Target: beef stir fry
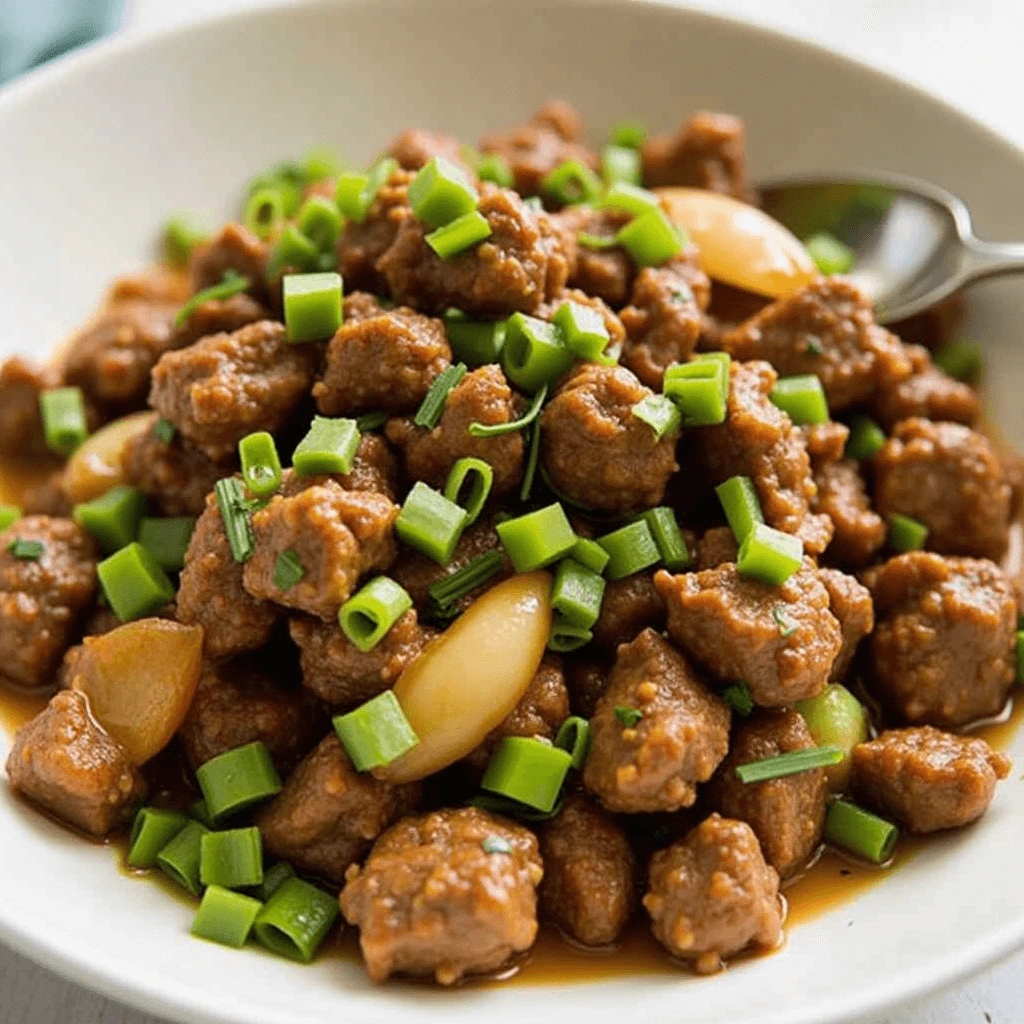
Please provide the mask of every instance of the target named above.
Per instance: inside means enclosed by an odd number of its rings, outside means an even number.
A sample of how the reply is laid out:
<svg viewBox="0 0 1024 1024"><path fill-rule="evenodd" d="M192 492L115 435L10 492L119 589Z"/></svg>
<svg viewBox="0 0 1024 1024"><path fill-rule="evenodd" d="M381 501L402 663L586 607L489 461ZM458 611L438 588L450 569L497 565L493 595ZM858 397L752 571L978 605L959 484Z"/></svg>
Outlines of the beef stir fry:
<svg viewBox="0 0 1024 1024"><path fill-rule="evenodd" d="M1004 709L1019 672L1018 585L1002 565L1019 499L1020 468L979 430L972 350L958 344L933 352L878 325L869 298L846 276L850 255L827 233L800 241L759 212L746 170L743 123L723 114L695 113L675 133L650 138L626 125L602 151L590 148L575 110L550 102L530 120L466 146L433 131L407 130L365 172L338 168L322 155L277 168L251 184L242 217L209 237L173 220L162 266L114 284L98 313L46 367L13 357L0 365L0 456L29 459L48 472L19 506L0 505L0 675L10 686L55 691L46 708L17 732L6 766L10 786L63 823L99 839L127 830L130 866L163 871L200 900L193 934L238 947L251 938L279 954L308 962L339 916L356 928L369 977L427 976L444 985L516 965L548 919L580 946L611 947L639 914L675 960L707 974L741 951L775 948L785 925L781 892L826 845L884 867L900 836L962 827L984 814L1011 762L965 728Z"/></svg>

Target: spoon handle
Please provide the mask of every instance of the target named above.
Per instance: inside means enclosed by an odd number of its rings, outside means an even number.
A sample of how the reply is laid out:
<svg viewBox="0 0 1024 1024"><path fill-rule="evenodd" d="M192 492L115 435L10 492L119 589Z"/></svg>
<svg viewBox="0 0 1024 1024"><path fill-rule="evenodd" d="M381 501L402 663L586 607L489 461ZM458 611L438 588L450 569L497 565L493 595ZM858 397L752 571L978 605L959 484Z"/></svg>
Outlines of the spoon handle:
<svg viewBox="0 0 1024 1024"><path fill-rule="evenodd" d="M972 237L964 241L963 255L958 275L961 285L987 277L1014 272L1024 272L1024 243L998 243L986 242Z"/></svg>

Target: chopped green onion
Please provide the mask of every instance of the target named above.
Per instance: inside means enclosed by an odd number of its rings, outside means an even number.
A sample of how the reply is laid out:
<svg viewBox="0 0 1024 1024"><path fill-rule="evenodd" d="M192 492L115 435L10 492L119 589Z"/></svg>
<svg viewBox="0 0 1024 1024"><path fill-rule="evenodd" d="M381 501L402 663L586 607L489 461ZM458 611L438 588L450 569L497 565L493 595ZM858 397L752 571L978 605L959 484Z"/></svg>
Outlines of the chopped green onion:
<svg viewBox="0 0 1024 1024"><path fill-rule="evenodd" d="M899 830L895 825L846 800L834 798L829 803L825 824L824 839L829 843L875 864L884 864L892 857L899 837Z"/></svg>
<svg viewBox="0 0 1024 1024"><path fill-rule="evenodd" d="M477 422L470 423L467 429L470 435L476 437L493 437L520 431L529 426L538 417L548 392L548 387L545 383L535 395L527 412L519 419L504 423L492 424L485 424Z"/></svg>
<svg viewBox="0 0 1024 1024"><path fill-rule="evenodd" d="M845 758L845 753L841 748L834 746L824 746L789 752L761 760L737 766L734 773L744 784L752 784L784 777L815 769L839 764Z"/></svg>
<svg viewBox="0 0 1024 1024"><path fill-rule="evenodd" d="M263 879L263 856L260 830L256 826L208 833L201 837L200 879L203 885L216 885L229 889L260 885Z"/></svg>
<svg viewBox="0 0 1024 1024"><path fill-rule="evenodd" d="M213 820L209 813L205 799L200 797L190 803L188 810L189 816L202 824L211 830L214 826Z"/></svg>
<svg viewBox="0 0 1024 1024"><path fill-rule="evenodd" d="M382 575L371 580L341 606L338 613L338 621L343 632L357 649L365 653L373 649L384 637L395 623L412 607L413 601L407 591L392 579Z"/></svg>
<svg viewBox="0 0 1024 1024"><path fill-rule="evenodd" d="M562 795L559 796L551 810L546 812L537 810L513 799L488 793L481 793L466 801L469 805L492 813L530 823L537 823L548 820L556 816L560 811L564 801Z"/></svg>
<svg viewBox="0 0 1024 1024"><path fill-rule="evenodd" d="M529 196L522 199L524 207L534 212L543 212L544 209L542 201L539 196Z"/></svg>
<svg viewBox="0 0 1024 1024"><path fill-rule="evenodd" d="M620 229L616 237L617 241L630 255L634 263L639 267L656 267L662 265L682 250L684 242L679 228L669 220L666 214L660 209L650 209L640 214Z"/></svg>
<svg viewBox="0 0 1024 1024"><path fill-rule="evenodd" d="M680 428L682 420L682 415L677 405L669 398L664 395L649 395L633 405L631 410L633 415L650 426L654 434L655 440L660 442L665 436L676 433Z"/></svg>
<svg viewBox="0 0 1024 1024"><path fill-rule="evenodd" d="M551 650L558 653L568 653L580 649L590 643L594 637L591 629L578 625L562 614L556 614L553 618L547 647Z"/></svg>
<svg viewBox="0 0 1024 1024"><path fill-rule="evenodd" d="M42 541L32 539L14 538L7 546L7 551L11 553L14 557L23 560L37 560L42 557L46 547Z"/></svg>
<svg viewBox="0 0 1024 1024"><path fill-rule="evenodd" d="M641 710L626 706L616 706L614 709L614 714L618 722L626 728L633 728L642 720L643 714Z"/></svg>
<svg viewBox="0 0 1024 1024"><path fill-rule="evenodd" d="M361 415L356 420L356 426L361 435L378 429L384 425L389 418L389 413L382 411L376 411Z"/></svg>
<svg viewBox="0 0 1024 1024"><path fill-rule="evenodd" d="M427 592L431 603L438 612L444 614L458 601L501 572L504 564L504 558L501 551L491 550L475 558L455 572L431 583Z"/></svg>
<svg viewBox="0 0 1024 1024"><path fill-rule="evenodd" d="M415 216L432 228L439 228L476 209L479 201L478 193L460 167L442 157L434 157L415 175L408 188L408 200Z"/></svg>
<svg viewBox="0 0 1024 1024"><path fill-rule="evenodd" d="M829 232L821 231L807 238L804 242L806 250L819 271L824 275L845 274L851 270L855 261L855 252Z"/></svg>
<svg viewBox="0 0 1024 1024"><path fill-rule="evenodd" d="M159 418L154 423L152 429L153 436L163 444L168 445L172 443L176 434L176 429L170 421L164 418Z"/></svg>
<svg viewBox="0 0 1024 1024"><path fill-rule="evenodd" d="M740 543L737 561L737 568L740 575L773 585L780 585L801 567L803 556L803 544L800 538L775 529L763 523L756 523Z"/></svg>
<svg viewBox="0 0 1024 1024"><path fill-rule="evenodd" d="M797 626L786 618L784 610L778 606L772 609L772 615L774 620L779 628L780 635L783 639L787 639L796 632Z"/></svg>
<svg viewBox="0 0 1024 1024"><path fill-rule="evenodd" d="M251 889L253 897L265 903L282 884L290 878L295 877L295 872L291 865L284 861L280 861L264 870L263 882Z"/></svg>
<svg viewBox="0 0 1024 1024"><path fill-rule="evenodd" d="M173 266L181 268L188 265L194 249L209 237L207 232L192 225L183 217L176 216L171 218L165 223L162 234L162 248L164 260Z"/></svg>
<svg viewBox="0 0 1024 1024"><path fill-rule="evenodd" d="M729 357L720 360L708 358L719 353L709 353L685 363L671 365L664 373L663 393L678 405L683 417L684 426L698 426L719 424L725 421L727 415L730 378Z"/></svg>
<svg viewBox="0 0 1024 1024"><path fill-rule="evenodd" d="M150 552L137 542L132 542L99 563L97 573L104 594L110 606L121 622L127 622L150 615L175 598L175 589L164 571Z"/></svg>
<svg viewBox="0 0 1024 1024"><path fill-rule="evenodd" d="M217 821L275 795L281 790L282 784L268 749L261 740L231 749L207 761L196 770L196 777L211 817Z"/></svg>
<svg viewBox="0 0 1024 1024"><path fill-rule="evenodd" d="M642 166L640 154L635 148L610 145L603 148L601 157L602 175L605 185L609 187L617 183L622 182L637 186L642 185Z"/></svg>
<svg viewBox="0 0 1024 1024"><path fill-rule="evenodd" d="M342 278L335 272L288 274L283 277L283 294L284 316L288 341L302 343L327 340L333 337L342 323Z"/></svg>
<svg viewBox="0 0 1024 1024"><path fill-rule="evenodd" d="M754 702L748 686L745 682L740 681L730 685L723 690L721 696L724 702L729 706L732 711L742 717L748 717L754 710Z"/></svg>
<svg viewBox="0 0 1024 1024"><path fill-rule="evenodd" d="M303 476L326 474L338 474L345 475L351 472L360 440L360 433L356 421L348 418L331 418L315 416L309 431L294 451L292 460L295 472Z"/></svg>
<svg viewBox="0 0 1024 1024"><path fill-rule="evenodd" d="M614 236L604 236L589 232L581 231L577 233L577 243L584 248L599 251L616 247L619 244Z"/></svg>
<svg viewBox="0 0 1024 1024"><path fill-rule="evenodd" d="M866 460L872 458L884 445L887 439L885 433L877 423L866 415L858 415L853 418L844 454L847 458L857 460Z"/></svg>
<svg viewBox="0 0 1024 1024"><path fill-rule="evenodd" d="M468 512L422 481L417 481L407 496L395 524L395 533L402 542L426 555L444 567L449 563L466 524Z"/></svg>
<svg viewBox="0 0 1024 1024"><path fill-rule="evenodd" d="M646 522L658 548L662 565L669 571L676 572L690 567L692 560L684 538L678 524L674 510L667 506L660 506L647 510L636 518Z"/></svg>
<svg viewBox="0 0 1024 1024"><path fill-rule="evenodd" d="M189 822L188 817L180 812L149 807L143 807L136 814L129 837L127 859L129 866L141 869L155 866L160 852Z"/></svg>
<svg viewBox="0 0 1024 1024"><path fill-rule="evenodd" d="M653 211L661 211L661 202L657 194L641 187L637 184L626 182L617 182L609 187L602 199L600 204L602 208L618 210L638 216Z"/></svg>
<svg viewBox="0 0 1024 1024"><path fill-rule="evenodd" d="M298 584L305 577L305 570L297 553L289 548L278 555L272 577L272 583L279 591L286 592Z"/></svg>
<svg viewBox="0 0 1024 1024"><path fill-rule="evenodd" d="M519 495L521 501L526 503L530 498L539 463L540 444L542 427L540 421L536 421L530 429L530 436L529 447Z"/></svg>
<svg viewBox="0 0 1024 1024"><path fill-rule="evenodd" d="M285 222L284 202L280 189L268 186L255 191L249 198L244 209L243 222L246 228L262 240L266 240L276 233Z"/></svg>
<svg viewBox="0 0 1024 1024"><path fill-rule="evenodd" d="M261 498L271 497L281 487L282 471L274 439L268 432L262 431L247 435L239 441L238 448L240 458L242 478L249 492Z"/></svg>
<svg viewBox="0 0 1024 1024"><path fill-rule="evenodd" d="M0 532L5 531L22 517L22 509L14 505L0 503Z"/></svg>
<svg viewBox="0 0 1024 1024"><path fill-rule="evenodd" d="M648 132L644 126L631 122L623 122L613 127L611 137L612 144L635 149L640 149L646 140Z"/></svg>
<svg viewBox="0 0 1024 1024"><path fill-rule="evenodd" d="M517 572L524 573L539 569L558 561L570 552L574 546L577 538L561 505L557 502L543 508L497 524L496 530Z"/></svg>
<svg viewBox="0 0 1024 1024"><path fill-rule="evenodd" d="M362 772L391 763L419 744L419 738L408 721L393 691L386 690L349 713L333 718L333 724L336 732L357 770Z"/></svg>
<svg viewBox="0 0 1024 1024"><path fill-rule="evenodd" d="M294 224L288 223L273 244L268 254L264 274L267 283L274 283L284 276L316 271L319 267L320 253L315 244L308 238Z"/></svg>
<svg viewBox="0 0 1024 1024"><path fill-rule="evenodd" d="M968 383L976 383L980 378L986 366L981 348L976 342L952 341L942 345L934 354L933 359L936 366L955 379Z"/></svg>
<svg viewBox="0 0 1024 1024"><path fill-rule="evenodd" d="M824 354L824 347L821 341L814 335L809 336L805 346L805 354L811 356L819 356Z"/></svg>
<svg viewBox="0 0 1024 1024"><path fill-rule="evenodd" d="M888 543L890 548L899 553L923 549L926 542L929 530L927 525L911 517L899 513L895 513L890 516L888 528Z"/></svg>
<svg viewBox="0 0 1024 1024"><path fill-rule="evenodd" d="M300 165L303 183L307 184L336 178L344 166L344 161L334 149L324 146L317 146L309 151Z"/></svg>
<svg viewBox="0 0 1024 1024"><path fill-rule="evenodd" d="M1016 637L1016 656L1017 678L1017 682L1024 682L1024 630L1018 630Z"/></svg>
<svg viewBox="0 0 1024 1024"><path fill-rule="evenodd" d="M186 554L196 522L196 517L178 517L156 518L144 517L140 520L137 538L140 544L149 551L161 568L168 572L177 572L183 568Z"/></svg>
<svg viewBox="0 0 1024 1024"><path fill-rule="evenodd" d="M455 309L448 309L443 316L447 337L455 358L472 365L482 365L500 361L505 335L505 321L475 321L468 319L464 313Z"/></svg>
<svg viewBox="0 0 1024 1024"><path fill-rule="evenodd" d="M646 520L638 520L596 539L598 544L608 553L609 559L605 574L611 580L618 580L641 571L658 563L660 559L660 552Z"/></svg>
<svg viewBox="0 0 1024 1024"><path fill-rule="evenodd" d="M569 557L560 562L555 573L551 597L551 604L555 611L560 613L569 624L588 631L598 619L606 585L603 577Z"/></svg>
<svg viewBox="0 0 1024 1024"><path fill-rule="evenodd" d="M505 188L512 188L515 183L514 175L506 159L498 153L491 153L482 156L476 168L477 177L481 180L491 182Z"/></svg>
<svg viewBox="0 0 1024 1024"><path fill-rule="evenodd" d="M248 279L234 270L229 268L224 274L221 282L194 294L182 307L175 316L174 323L175 328L181 328L197 309L207 302L218 300L222 301L231 298L248 290L250 283Z"/></svg>
<svg viewBox="0 0 1024 1024"><path fill-rule="evenodd" d="M384 157L375 164L367 174L343 173L338 177L336 189L336 201L343 216L358 223L363 223L381 188L399 168L398 162L391 157Z"/></svg>
<svg viewBox="0 0 1024 1024"><path fill-rule="evenodd" d="M210 885L205 891L190 930L192 936L235 948L241 948L246 943L255 921L263 906L260 901L252 897L231 891L218 885Z"/></svg>
<svg viewBox="0 0 1024 1024"><path fill-rule="evenodd" d="M234 561L241 564L247 561L254 551L254 539L242 481L234 477L220 479L215 483L214 492L223 523L224 529Z"/></svg>
<svg viewBox="0 0 1024 1024"><path fill-rule="evenodd" d="M156 857L156 864L175 882L192 894L198 896L201 890L200 874L202 837L210 832L205 826L196 821L189 821L159 852Z"/></svg>
<svg viewBox="0 0 1024 1024"><path fill-rule="evenodd" d="M734 476L717 486L715 490L729 525L738 544L742 542L758 522L763 524L764 520L757 492L752 480L746 476Z"/></svg>
<svg viewBox="0 0 1024 1024"><path fill-rule="evenodd" d="M481 843L481 847L485 853L490 855L497 854L510 854L514 851L511 845L504 837L491 835L484 838Z"/></svg>
<svg viewBox="0 0 1024 1024"><path fill-rule="evenodd" d="M250 197L265 188L272 188L280 194L284 217L290 217L298 210L301 200L301 189L305 182L300 169L296 163L282 163L267 173L254 178L247 186L246 196Z"/></svg>
<svg viewBox="0 0 1024 1024"><path fill-rule="evenodd" d="M554 383L573 363L573 353L566 343L564 333L558 325L518 312L510 317L506 324L503 351L503 366L509 379L520 388L528 392L536 392L545 384Z"/></svg>
<svg viewBox="0 0 1024 1024"><path fill-rule="evenodd" d="M465 363L459 363L445 368L432 382L413 419L414 424L419 427L432 430L437 426L442 416L449 394L461 381L468 371Z"/></svg>
<svg viewBox="0 0 1024 1024"><path fill-rule="evenodd" d="M95 499L74 506L71 517L95 538L104 553L111 553L124 547L137 538L140 522L146 507L146 498L137 488L125 485L117 485Z"/></svg>
<svg viewBox="0 0 1024 1024"><path fill-rule="evenodd" d="M544 812L552 810L557 800L567 773L572 764L572 757L568 752L533 738L509 736L504 738L488 764L481 782L483 789L509 798Z"/></svg>
<svg viewBox="0 0 1024 1024"><path fill-rule="evenodd" d="M476 209L437 229L424 236L424 240L441 259L448 259L464 251L491 236L492 230L486 218Z"/></svg>
<svg viewBox="0 0 1024 1024"><path fill-rule="evenodd" d="M578 716L570 716L562 724L559 729L554 742L556 747L565 751L570 754L572 768L582 770L589 750L590 742L590 726L587 720Z"/></svg>
<svg viewBox="0 0 1024 1024"><path fill-rule="evenodd" d="M296 224L300 232L306 237L322 252L333 250L341 229L341 216L336 202L323 196L313 195L304 202L297 215Z"/></svg>
<svg viewBox="0 0 1024 1024"><path fill-rule="evenodd" d="M493 468L481 458L465 457L457 460L450 470L443 493L446 498L466 510L467 516L465 523L466 528L477 520L485 505L493 484ZM458 500L468 477L470 481L469 492L464 502Z"/></svg>
<svg viewBox="0 0 1024 1024"><path fill-rule="evenodd" d="M563 162L546 175L540 182L540 192L562 205L571 205L595 201L602 191L601 181L589 167L577 160L569 160Z"/></svg>
<svg viewBox="0 0 1024 1024"><path fill-rule="evenodd" d="M298 878L290 878L283 882L268 900L256 917L254 929L257 940L274 953L304 963L310 962L338 916L339 906L337 898Z"/></svg>
<svg viewBox="0 0 1024 1024"><path fill-rule="evenodd" d="M788 414L793 423L799 425L824 423L829 421L829 411L826 397L819 377L815 373L782 378L778 380L770 395L771 402Z"/></svg>
<svg viewBox="0 0 1024 1024"><path fill-rule="evenodd" d="M88 432L82 390L77 387L63 387L42 391L39 396L39 405L46 445L53 452L61 456L69 456L88 437Z"/></svg>
<svg viewBox="0 0 1024 1024"><path fill-rule="evenodd" d="M598 360L603 354L610 341L610 336L604 318L598 309L569 300L561 304L551 320L561 330L564 341L573 354L584 360Z"/></svg>
<svg viewBox="0 0 1024 1024"><path fill-rule="evenodd" d="M585 538L578 538L568 556L595 573L603 573L610 559L609 553L594 540Z"/></svg>

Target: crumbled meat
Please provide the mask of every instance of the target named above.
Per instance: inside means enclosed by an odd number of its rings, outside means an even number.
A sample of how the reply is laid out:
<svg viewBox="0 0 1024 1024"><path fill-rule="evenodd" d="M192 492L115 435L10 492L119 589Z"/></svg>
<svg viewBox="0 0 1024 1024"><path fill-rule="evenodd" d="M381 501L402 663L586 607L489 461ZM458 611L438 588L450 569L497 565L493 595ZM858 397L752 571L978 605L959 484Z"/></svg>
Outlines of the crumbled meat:
<svg viewBox="0 0 1024 1024"><path fill-rule="evenodd" d="M727 526L710 528L703 534L698 544L696 554L696 571L700 571L717 568L725 563L735 563L738 556L738 544L731 528Z"/></svg>
<svg viewBox="0 0 1024 1024"><path fill-rule="evenodd" d="M911 375L905 378L883 379L873 399L873 411L878 420L888 429L901 420L916 417L953 422L974 426L981 416L981 401L979 395L968 385L954 379L934 365L927 349L916 345L906 345L904 350L912 369Z"/></svg>
<svg viewBox="0 0 1024 1024"><path fill-rule="evenodd" d="M460 167L473 178L472 169L464 162L459 141L455 138L444 133L427 131L420 129L407 129L401 133L391 142L386 151L387 155L393 157L405 170L418 171L436 157L440 157Z"/></svg>
<svg viewBox="0 0 1024 1024"><path fill-rule="evenodd" d="M653 572L643 572L630 575L620 580L607 582L598 620L593 627L594 643L612 655L621 644L631 642L645 629L650 627L660 631L664 626L666 615L665 603L653 584Z"/></svg>
<svg viewBox="0 0 1024 1024"><path fill-rule="evenodd" d="M214 236L194 250L191 261L192 288L197 292L219 284L229 270L236 272L250 281L249 291L259 300L268 297L265 281L269 245L239 224L230 221Z"/></svg>
<svg viewBox="0 0 1024 1024"><path fill-rule="evenodd" d="M219 333L231 333L246 325L268 318L267 310L247 293L241 293L225 299L211 299L198 305L180 327L175 328L175 349L191 344L204 337Z"/></svg>
<svg viewBox="0 0 1024 1024"><path fill-rule="evenodd" d="M831 667L830 682L841 682L846 675L862 639L870 634L874 626L874 610L871 595L867 588L854 578L836 569L821 568L818 572L819 579L828 591L831 611L840 624L842 635L842 646Z"/></svg>
<svg viewBox="0 0 1024 1024"><path fill-rule="evenodd" d="M839 461L843 458L850 431L846 425L834 420L829 420L823 423L803 425L800 429L803 435L812 469L816 473L826 465Z"/></svg>
<svg viewBox="0 0 1024 1024"><path fill-rule="evenodd" d="M569 694L571 712L589 720L593 715L598 700L607 688L611 665L601 657L583 654L574 656L566 661L565 668L566 684Z"/></svg>
<svg viewBox="0 0 1024 1024"><path fill-rule="evenodd" d="M48 451L45 441L38 399L42 391L59 386L59 375L44 367L37 367L19 356L12 356L0 363L0 455L42 458Z"/></svg>
<svg viewBox="0 0 1024 1024"><path fill-rule="evenodd" d="M824 464L814 475L818 493L811 505L815 512L827 515L833 524L834 534L825 554L829 560L844 568L859 569L870 563L884 544L886 536L885 522L873 509L858 464L852 460L841 460Z"/></svg>
<svg viewBox="0 0 1024 1024"><path fill-rule="evenodd" d="M613 239L621 228L633 218L628 212L609 209L598 209L586 203L566 207L551 218L575 245L575 256L569 272L568 286L604 300L612 309L619 309L628 303L635 273L634 264L624 248L617 245L593 248L579 241L580 233L608 240Z"/></svg>
<svg viewBox="0 0 1024 1024"><path fill-rule="evenodd" d="M19 503L23 513L27 515L41 515L67 518L71 517L73 507L64 490L64 467L57 467L45 476L29 484L22 492Z"/></svg>

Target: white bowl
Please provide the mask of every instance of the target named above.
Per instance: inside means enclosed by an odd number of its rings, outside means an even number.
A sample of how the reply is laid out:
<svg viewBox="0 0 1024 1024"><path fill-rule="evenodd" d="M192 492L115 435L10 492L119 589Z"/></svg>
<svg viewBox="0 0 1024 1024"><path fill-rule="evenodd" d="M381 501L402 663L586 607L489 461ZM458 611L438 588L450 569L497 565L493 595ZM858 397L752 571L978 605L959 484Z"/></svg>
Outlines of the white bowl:
<svg viewBox="0 0 1024 1024"><path fill-rule="evenodd" d="M467 140L529 114L542 100L560 95L577 103L598 138L615 119L638 114L659 130L673 127L695 107L735 112L747 120L753 174L873 167L928 177L967 199L982 234L1024 238L1024 154L967 118L912 88L824 51L745 25L652 3L495 0L395 3L352 0L242 14L141 39L119 38L55 63L0 93L0 350L43 354L90 311L108 280L151 256L156 229L167 211L186 209L215 218L233 209L244 181L258 169L321 142L336 144L353 158L367 159L400 129L413 125L451 130ZM979 826L940 841L860 899L791 933L787 949L702 981L681 972L566 987L374 988L355 965L330 961L302 968L249 949L237 952L188 938L189 909L157 886L123 878L109 849L91 846L10 799L0 786L0 934L6 942L71 978L160 1015L186 1021L286 1024L319 1020L517 1024L529 1020L664 1018L706 1024L825 1024L881 1007L956 979L1024 943L1024 890L1012 883L1024 858L1024 790L1017 775L1001 785L995 805ZM1006 282L975 288L969 332L989 349L992 410L1011 438L1024 441L1023 367L1016 350L1016 327L1024 318L1024 288Z"/></svg>

